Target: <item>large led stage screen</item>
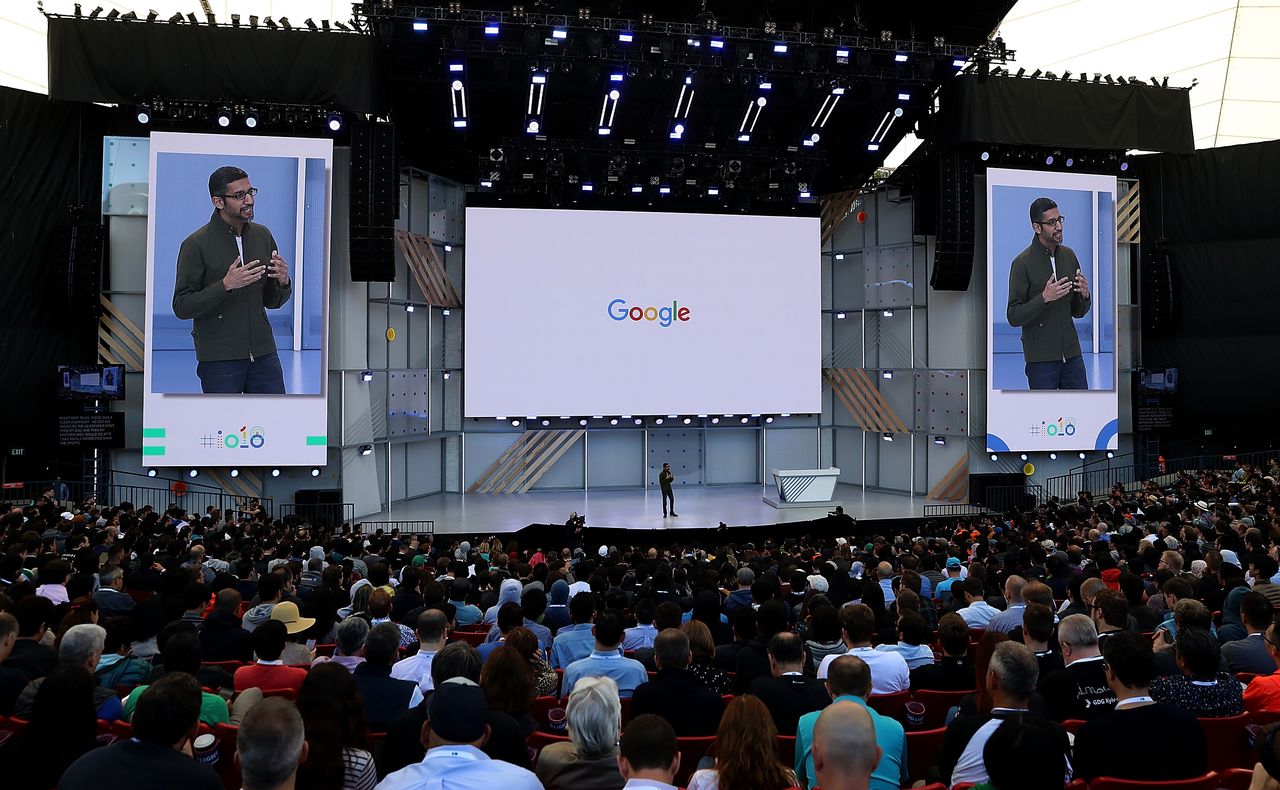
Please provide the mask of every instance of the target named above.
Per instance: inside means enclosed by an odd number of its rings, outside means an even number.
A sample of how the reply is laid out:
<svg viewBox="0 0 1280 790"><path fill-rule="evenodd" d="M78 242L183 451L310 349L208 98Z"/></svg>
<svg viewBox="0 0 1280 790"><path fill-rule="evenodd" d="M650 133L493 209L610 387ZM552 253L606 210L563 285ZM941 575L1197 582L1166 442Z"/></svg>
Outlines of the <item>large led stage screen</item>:
<svg viewBox="0 0 1280 790"><path fill-rule="evenodd" d="M321 465L327 460L326 353L332 140L153 132L150 138L143 434L143 462L151 466L240 466Z"/></svg>
<svg viewBox="0 0 1280 790"><path fill-rule="evenodd" d="M992 168L987 171L988 353L987 445L989 452L1104 450L1117 448L1118 416L1116 334L1116 288L1115 177L1086 174L1025 171Z"/></svg>
<svg viewBox="0 0 1280 790"><path fill-rule="evenodd" d="M821 411L820 231L818 218L616 211L543 210L469 207L466 213L465 410L467 417L817 413Z"/></svg>

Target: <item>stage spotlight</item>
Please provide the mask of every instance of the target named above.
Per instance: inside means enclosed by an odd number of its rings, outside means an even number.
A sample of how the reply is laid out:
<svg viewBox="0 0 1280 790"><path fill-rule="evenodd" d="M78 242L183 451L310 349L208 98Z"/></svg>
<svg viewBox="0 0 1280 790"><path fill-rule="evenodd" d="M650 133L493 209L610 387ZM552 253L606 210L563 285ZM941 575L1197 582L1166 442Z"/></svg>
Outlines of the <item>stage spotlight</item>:
<svg viewBox="0 0 1280 790"><path fill-rule="evenodd" d="M310 473L312 477L319 477L321 473L320 467L312 467Z"/></svg>
<svg viewBox="0 0 1280 790"><path fill-rule="evenodd" d="M1065 167L1069 168L1073 167L1074 163L1074 158L1070 156L1066 158L1064 163Z"/></svg>
<svg viewBox="0 0 1280 790"><path fill-rule="evenodd" d="M307 18L305 21L307 28L312 31L316 31L319 29L318 27L312 18Z"/></svg>
<svg viewBox="0 0 1280 790"><path fill-rule="evenodd" d="M594 188L593 184L589 183L582 183L581 186L581 191L586 192L593 192Z"/></svg>
<svg viewBox="0 0 1280 790"><path fill-rule="evenodd" d="M234 478L238 478L240 474L238 468L232 468L229 472L230 477Z"/></svg>
<svg viewBox="0 0 1280 790"><path fill-rule="evenodd" d="M946 442L945 436L939 435L934 437L934 441L935 445L941 446L945 446Z"/></svg>
<svg viewBox="0 0 1280 790"><path fill-rule="evenodd" d="M691 424L692 419L688 417L684 417L686 418L683 418L683 424L687 425Z"/></svg>
<svg viewBox="0 0 1280 790"><path fill-rule="evenodd" d="M774 417L770 416L765 418L765 423L768 424L772 424L774 420Z"/></svg>
<svg viewBox="0 0 1280 790"><path fill-rule="evenodd" d="M136 119L139 124L145 125L149 123L151 119L151 109L148 103L143 103L138 105L136 113Z"/></svg>
<svg viewBox="0 0 1280 790"><path fill-rule="evenodd" d="M585 418L579 420L580 427L581 426L585 426L589 423L588 422Z"/></svg>
<svg viewBox="0 0 1280 790"><path fill-rule="evenodd" d="M519 427L521 424L521 420L517 419L512 419L511 422L512 427Z"/></svg>
<svg viewBox="0 0 1280 790"><path fill-rule="evenodd" d="M1084 452L1079 452L1077 457L1081 460L1085 460L1086 458L1086 453Z"/></svg>
<svg viewBox="0 0 1280 790"><path fill-rule="evenodd" d="M546 419L542 419L540 424L544 427L545 427L549 426L550 422L550 421Z"/></svg>
<svg viewBox="0 0 1280 790"><path fill-rule="evenodd" d="M1020 460L1024 461L1024 462L1028 460L1028 456L1025 452L1020 455Z"/></svg>
<svg viewBox="0 0 1280 790"><path fill-rule="evenodd" d="M1119 168L1122 172L1126 172L1129 168L1129 163L1128 159L1122 160Z"/></svg>
<svg viewBox="0 0 1280 790"><path fill-rule="evenodd" d="M183 17L181 12L176 12L169 18L168 22L171 24L179 24L183 21Z"/></svg>
<svg viewBox="0 0 1280 790"><path fill-rule="evenodd" d="M888 380L893 379L893 370L883 370L882 373L882 378Z"/></svg>
<svg viewBox="0 0 1280 790"><path fill-rule="evenodd" d="M563 28L554 28L551 33L551 38L559 41L567 40L567 30Z"/></svg>
<svg viewBox="0 0 1280 790"><path fill-rule="evenodd" d="M199 471L195 468L191 468L188 473L189 477L194 478L198 477Z"/></svg>
<svg viewBox="0 0 1280 790"><path fill-rule="evenodd" d="M611 133L621 92L615 88L611 88L605 95L603 101L600 115L597 126L598 134L605 137Z"/></svg>
<svg viewBox="0 0 1280 790"><path fill-rule="evenodd" d="M894 438L892 434L887 432L882 434L883 441L890 442L894 441Z"/></svg>
<svg viewBox="0 0 1280 790"><path fill-rule="evenodd" d="M546 72L535 71L531 74L526 113L526 132L535 135L541 133L543 125L543 106L545 95L547 76Z"/></svg>
<svg viewBox="0 0 1280 790"><path fill-rule="evenodd" d="M834 257L836 261L837 260L844 260L846 254L842 253L836 253Z"/></svg>
<svg viewBox="0 0 1280 790"><path fill-rule="evenodd" d="M644 421L640 418L635 418L633 421L635 425L642 425Z"/></svg>
<svg viewBox="0 0 1280 790"><path fill-rule="evenodd" d="M157 476L157 469L151 468L147 470L147 476L153 478Z"/></svg>
<svg viewBox="0 0 1280 790"><path fill-rule="evenodd" d="M709 42L710 48L721 50L724 48L725 44L724 40L719 38L712 38Z"/></svg>
<svg viewBox="0 0 1280 790"><path fill-rule="evenodd" d="M1055 160L1055 157L1052 153L1045 156L1045 164L1052 166Z"/></svg>
<svg viewBox="0 0 1280 790"><path fill-rule="evenodd" d="M361 456L367 456L373 453L373 445L364 445L360 447L359 452Z"/></svg>
<svg viewBox="0 0 1280 790"><path fill-rule="evenodd" d="M994 462L998 460L998 455L995 453L991 453L989 457Z"/></svg>
<svg viewBox="0 0 1280 790"><path fill-rule="evenodd" d="M715 187L709 187L707 191L707 196L719 196L720 192L719 188Z"/></svg>
<svg viewBox="0 0 1280 790"><path fill-rule="evenodd" d="M629 31L620 31L618 37L619 43L631 43L634 38L633 33Z"/></svg>
<svg viewBox="0 0 1280 790"><path fill-rule="evenodd" d="M230 126L232 118L232 113L230 108L224 105L217 109L215 116L215 120L218 127L223 128L227 128Z"/></svg>
<svg viewBox="0 0 1280 790"><path fill-rule="evenodd" d="M882 312L882 316L888 318L893 317L894 313L893 309L884 309Z"/></svg>
<svg viewBox="0 0 1280 790"><path fill-rule="evenodd" d="M444 317L448 317L451 316L451 310L448 308L443 308L441 311L441 315ZM451 251L451 247L446 244L446 251Z"/></svg>
<svg viewBox="0 0 1280 790"><path fill-rule="evenodd" d="M1052 460L1057 460L1057 456L1056 452L1051 452L1049 455L1049 459Z"/></svg>
<svg viewBox="0 0 1280 790"><path fill-rule="evenodd" d="M365 370L360 374L362 381L367 382L372 382L374 375L371 370Z"/></svg>
<svg viewBox="0 0 1280 790"><path fill-rule="evenodd" d="M655 420L655 424L660 425L664 424L664 419L662 418L656 418Z"/></svg>
<svg viewBox="0 0 1280 790"><path fill-rule="evenodd" d="M739 421L743 424L745 424L749 422L749 418L747 417L742 417Z"/></svg>
<svg viewBox="0 0 1280 790"><path fill-rule="evenodd" d="M451 376L451 371L445 370L442 374L442 378L446 381L450 380Z"/></svg>
<svg viewBox="0 0 1280 790"><path fill-rule="evenodd" d="M835 314L835 318L839 320L842 320L846 318L846 313L844 312L838 312Z"/></svg>
<svg viewBox="0 0 1280 790"><path fill-rule="evenodd" d="M721 418L717 417L713 417L712 419L711 417L711 423L714 424L719 424Z"/></svg>
<svg viewBox="0 0 1280 790"><path fill-rule="evenodd" d="M871 142L867 146L867 150L870 152L877 152L880 147L878 143Z"/></svg>
<svg viewBox="0 0 1280 790"><path fill-rule="evenodd" d="M113 9L107 13L107 19L112 20L117 19L120 15L120 11L117 9Z"/></svg>
<svg viewBox="0 0 1280 790"><path fill-rule="evenodd" d="M413 313L415 308L413 304L405 304L404 307L406 313Z"/></svg>
<svg viewBox="0 0 1280 790"><path fill-rule="evenodd" d="M638 194L643 192L643 187L640 185L633 185L631 188L631 194Z"/></svg>
<svg viewBox="0 0 1280 790"><path fill-rule="evenodd" d="M423 19L417 19L412 22L412 31L422 33L429 31L429 24L427 20Z"/></svg>
<svg viewBox="0 0 1280 790"><path fill-rule="evenodd" d="M325 120L326 126L328 130L335 133L341 131L343 124L343 116L339 113L334 111L327 114Z"/></svg>
<svg viewBox="0 0 1280 790"><path fill-rule="evenodd" d="M786 54L788 51L788 45L780 42L773 45L773 52L776 54Z"/></svg>
<svg viewBox="0 0 1280 790"><path fill-rule="evenodd" d="M272 17L268 15L263 19L264 23L268 29L275 30L278 26Z"/></svg>
<svg viewBox="0 0 1280 790"><path fill-rule="evenodd" d="M990 151L982 151L980 155L980 160L984 162L989 161L990 157Z"/></svg>
<svg viewBox="0 0 1280 790"><path fill-rule="evenodd" d="M245 113L243 121L246 128L251 129L256 129L259 124L259 117L257 111L252 109L250 109Z"/></svg>
<svg viewBox="0 0 1280 790"><path fill-rule="evenodd" d="M280 468L273 468L270 473L273 478L278 478L280 475Z"/></svg>
<svg viewBox="0 0 1280 790"><path fill-rule="evenodd" d="M1110 451L1106 452L1106 456L1109 460L1114 458L1114 452Z"/></svg>
<svg viewBox="0 0 1280 790"><path fill-rule="evenodd" d="M492 37L497 37L500 33L500 27L498 21L491 21L484 24L484 35Z"/></svg>
<svg viewBox="0 0 1280 790"><path fill-rule="evenodd" d="M617 418L611 418L610 421L610 425L614 426L618 425L619 421Z"/></svg>
<svg viewBox="0 0 1280 790"><path fill-rule="evenodd" d="M893 60L897 63L905 63L908 59L908 55L904 53L896 53Z"/></svg>

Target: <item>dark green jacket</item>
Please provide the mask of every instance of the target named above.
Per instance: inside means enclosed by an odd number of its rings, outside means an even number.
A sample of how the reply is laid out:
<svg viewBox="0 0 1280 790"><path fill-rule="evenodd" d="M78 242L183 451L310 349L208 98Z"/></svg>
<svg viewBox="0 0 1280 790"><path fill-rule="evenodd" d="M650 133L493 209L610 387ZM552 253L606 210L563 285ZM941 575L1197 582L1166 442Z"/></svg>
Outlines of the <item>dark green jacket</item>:
<svg viewBox="0 0 1280 790"><path fill-rule="evenodd" d="M1087 315L1092 301L1076 293L1046 304L1042 294L1054 267L1050 261L1050 251L1034 237L1030 245L1013 260L1009 275L1007 318L1010 326L1022 328L1021 338L1026 362L1064 361L1082 354L1073 320ZM1073 249L1059 244L1055 258L1057 276L1073 279L1081 267Z"/></svg>
<svg viewBox="0 0 1280 790"><path fill-rule="evenodd" d="M265 310L282 307L291 296L292 283L283 287L266 275L251 285L228 292L221 283L230 266L239 255L234 230L215 211L209 222L186 238L180 247L173 300L173 311L179 320L193 320L192 334L198 362L251 359L276 353L276 345ZM277 246L271 232L264 226L250 222L245 224L242 234L244 264L257 260L266 265Z"/></svg>

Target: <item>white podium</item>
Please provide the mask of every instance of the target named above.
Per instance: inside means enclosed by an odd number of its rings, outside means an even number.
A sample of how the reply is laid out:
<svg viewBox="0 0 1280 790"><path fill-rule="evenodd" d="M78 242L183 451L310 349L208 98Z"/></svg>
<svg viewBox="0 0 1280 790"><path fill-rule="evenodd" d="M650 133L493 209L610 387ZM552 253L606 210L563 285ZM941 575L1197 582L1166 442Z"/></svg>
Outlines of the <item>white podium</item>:
<svg viewBox="0 0 1280 790"><path fill-rule="evenodd" d="M762 498L766 503L776 508L800 508L831 507L841 503L833 499L837 479L840 471L837 467L827 469L771 470L776 488L776 496L767 495Z"/></svg>

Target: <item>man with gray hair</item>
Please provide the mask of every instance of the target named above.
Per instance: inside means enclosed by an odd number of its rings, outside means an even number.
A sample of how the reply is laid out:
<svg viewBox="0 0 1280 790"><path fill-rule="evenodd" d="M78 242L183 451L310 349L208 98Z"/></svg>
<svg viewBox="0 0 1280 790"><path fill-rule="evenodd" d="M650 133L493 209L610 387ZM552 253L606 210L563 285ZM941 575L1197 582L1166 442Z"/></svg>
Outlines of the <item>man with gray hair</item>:
<svg viewBox="0 0 1280 790"><path fill-rule="evenodd" d="M93 595L94 600L97 604L103 617L127 614L133 609L135 603L132 597L123 591L123 569L116 565L105 565L98 571L99 588Z"/></svg>
<svg viewBox="0 0 1280 790"><path fill-rule="evenodd" d="M738 588L727 596L721 608L726 615L736 608L744 606L752 606L753 598L751 589L756 579L754 571L749 567L744 566L737 571L736 577Z"/></svg>
<svg viewBox="0 0 1280 790"><path fill-rule="evenodd" d="M106 637L106 630L100 626L91 624L80 624L72 627L65 633L59 646L59 663L84 667L93 675L102 656ZM112 689L105 689L98 685L96 676L93 698L98 718L110 721L118 720L122 714L122 704ZM28 683L14 704L13 715L22 718L29 718L38 691L45 678L41 677Z"/></svg>
<svg viewBox="0 0 1280 790"><path fill-rule="evenodd" d="M654 661L659 670L652 678L636 687L632 697L632 715L657 714L670 722L678 737L707 736L716 734L724 706L719 694L705 687L689 668L692 658L689 637L679 628L667 628L660 632L654 641Z"/></svg>
<svg viewBox="0 0 1280 790"><path fill-rule="evenodd" d="M303 722L295 705L287 700L276 697L268 698L257 704L247 713L239 728L237 736L235 761L240 771L244 790L294 790L298 766L307 759L308 745L305 740Z"/></svg>
<svg viewBox="0 0 1280 790"><path fill-rule="evenodd" d="M866 707L855 702L843 701L832 704L821 712L814 727L812 752L817 785L827 790L868 790L874 769L881 759L882 751L876 741L874 725Z"/></svg>
<svg viewBox="0 0 1280 790"><path fill-rule="evenodd" d="M988 740L1004 721L1012 718L1038 716L1029 710L1038 675L1038 663L1033 652L1021 643L1007 641L996 645L985 680L986 687L993 701L990 714L975 716L959 715L949 724L938 754L938 765L942 781L949 785L965 782L976 784L989 781L989 776L984 760L984 749ZM1050 723L1057 732L1062 732L1060 726Z"/></svg>
<svg viewBox="0 0 1280 790"><path fill-rule="evenodd" d="M616 787L622 782L617 758L620 734L621 706L616 683L608 677L583 678L576 684L567 704L567 719L569 742L554 743L547 746L539 753L536 768L536 775L546 788Z"/></svg>
<svg viewBox="0 0 1280 790"><path fill-rule="evenodd" d="M313 662L313 666L330 662L343 666L350 672L354 672L356 667L365 661L363 654L366 639L370 629L370 624L361 617L351 617L341 622L336 629L336 649L333 656L318 656Z"/></svg>
<svg viewBox="0 0 1280 790"><path fill-rule="evenodd" d="M1026 583L1025 579L1016 575L1011 575L1005 580L1004 593L1007 605L1005 610L991 619L986 626L987 630L1008 634L1016 628L1021 626L1026 604L1023 599L1022 593Z"/></svg>
<svg viewBox="0 0 1280 790"><path fill-rule="evenodd" d="M1051 718L1059 722L1071 719L1089 720L1113 709L1116 703L1115 695L1107 683L1103 660L1098 645L1098 635L1093 621L1084 615L1070 615L1059 624L1058 633L1065 669L1050 673L1041 679L1039 689L1049 708Z"/></svg>

